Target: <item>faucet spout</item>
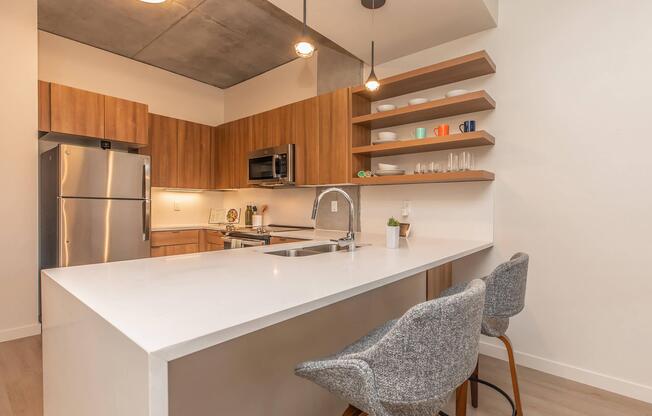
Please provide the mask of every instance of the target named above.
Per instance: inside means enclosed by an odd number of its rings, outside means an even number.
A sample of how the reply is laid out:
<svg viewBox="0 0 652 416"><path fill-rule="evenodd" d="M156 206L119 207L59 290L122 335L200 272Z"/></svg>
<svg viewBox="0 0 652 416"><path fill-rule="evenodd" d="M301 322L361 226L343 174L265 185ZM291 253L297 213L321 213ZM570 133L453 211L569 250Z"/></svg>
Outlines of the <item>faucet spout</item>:
<svg viewBox="0 0 652 416"><path fill-rule="evenodd" d="M355 207L352 199L346 192L339 188L331 187L321 192L315 199L311 216L312 220L316 220L319 206L324 196L329 193L334 192L341 194L345 198L349 205L349 220L347 236L344 238L337 240L338 244L343 247L347 245L350 251L355 250L355 233L354 229L355 223Z"/></svg>

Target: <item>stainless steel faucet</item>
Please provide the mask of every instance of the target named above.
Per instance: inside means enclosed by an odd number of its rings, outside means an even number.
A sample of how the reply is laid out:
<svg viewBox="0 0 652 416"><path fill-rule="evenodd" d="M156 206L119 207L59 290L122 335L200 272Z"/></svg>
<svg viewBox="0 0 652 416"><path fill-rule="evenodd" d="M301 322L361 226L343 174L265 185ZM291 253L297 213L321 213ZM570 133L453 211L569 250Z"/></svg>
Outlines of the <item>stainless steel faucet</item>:
<svg viewBox="0 0 652 416"><path fill-rule="evenodd" d="M315 199L311 216L312 220L316 220L317 216L318 208L323 197L327 194L333 192L341 193L347 201L349 205L349 229L346 237L333 241L337 242L340 247L348 247L349 252L355 250L355 234L354 230L355 218L355 209L353 201L349 195L346 192L339 188L332 187L327 189L326 189L318 195Z"/></svg>

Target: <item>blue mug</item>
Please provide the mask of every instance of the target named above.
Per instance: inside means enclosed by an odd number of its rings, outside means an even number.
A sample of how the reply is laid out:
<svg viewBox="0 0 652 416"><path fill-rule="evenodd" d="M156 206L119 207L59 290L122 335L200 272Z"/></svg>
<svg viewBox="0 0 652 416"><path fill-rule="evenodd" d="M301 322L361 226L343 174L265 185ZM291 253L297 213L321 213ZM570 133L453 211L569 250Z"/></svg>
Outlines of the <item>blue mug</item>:
<svg viewBox="0 0 652 416"><path fill-rule="evenodd" d="M463 122L463 123L459 125L459 128L462 133L470 132L474 132L476 129L476 121L474 120L468 120Z"/></svg>

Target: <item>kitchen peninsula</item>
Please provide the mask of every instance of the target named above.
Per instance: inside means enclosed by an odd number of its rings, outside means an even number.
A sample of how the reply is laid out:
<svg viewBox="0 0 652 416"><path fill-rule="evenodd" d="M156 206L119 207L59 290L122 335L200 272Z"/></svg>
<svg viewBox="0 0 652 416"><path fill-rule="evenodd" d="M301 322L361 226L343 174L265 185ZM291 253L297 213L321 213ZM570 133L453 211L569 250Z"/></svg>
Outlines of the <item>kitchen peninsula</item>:
<svg viewBox="0 0 652 416"><path fill-rule="evenodd" d="M427 271L492 246L492 242L418 238L402 241L399 250L386 249L383 235L359 234L357 238L362 247L352 252L345 251L292 258L265 254L270 251L326 243L343 233L306 230L276 235L313 240L305 242L218 252L210 252L47 270L43 272L43 340L45 415L160 416L239 414L330 415L342 410L345 405L328 393L292 375L294 365L304 359L319 356L344 346L383 321L398 316L411 306L426 299Z"/></svg>

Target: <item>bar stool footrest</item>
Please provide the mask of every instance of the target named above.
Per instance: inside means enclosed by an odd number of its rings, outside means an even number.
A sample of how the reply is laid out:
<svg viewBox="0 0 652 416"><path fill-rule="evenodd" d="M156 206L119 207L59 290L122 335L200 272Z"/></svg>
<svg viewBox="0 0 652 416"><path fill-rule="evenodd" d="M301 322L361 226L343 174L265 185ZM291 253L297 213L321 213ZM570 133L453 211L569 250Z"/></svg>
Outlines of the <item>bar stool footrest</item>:
<svg viewBox="0 0 652 416"><path fill-rule="evenodd" d="M486 386L496 391L502 395L506 399L510 405L512 409L512 416L517 416L516 408L514 402L510 396L503 390L497 386L491 383L481 379L474 377L469 377L469 381L477 382ZM449 416L448 414L442 411L439 411L439 416Z"/></svg>

